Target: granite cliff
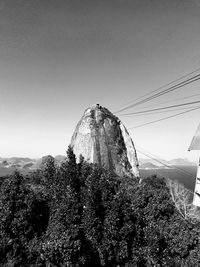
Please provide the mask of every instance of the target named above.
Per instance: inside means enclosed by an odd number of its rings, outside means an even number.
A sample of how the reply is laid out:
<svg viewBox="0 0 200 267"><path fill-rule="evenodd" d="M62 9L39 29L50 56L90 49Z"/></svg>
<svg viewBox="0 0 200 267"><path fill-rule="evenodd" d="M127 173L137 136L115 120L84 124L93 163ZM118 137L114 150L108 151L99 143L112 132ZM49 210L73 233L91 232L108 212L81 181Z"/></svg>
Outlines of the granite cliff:
<svg viewBox="0 0 200 267"><path fill-rule="evenodd" d="M76 156L78 160L81 154L86 161L99 164L101 166L115 173L120 176L125 175L139 177L138 161L136 151L132 140L127 130L120 120L115 116L107 109L97 104L85 110L84 115L78 123L75 130L71 140L71 145Z"/></svg>

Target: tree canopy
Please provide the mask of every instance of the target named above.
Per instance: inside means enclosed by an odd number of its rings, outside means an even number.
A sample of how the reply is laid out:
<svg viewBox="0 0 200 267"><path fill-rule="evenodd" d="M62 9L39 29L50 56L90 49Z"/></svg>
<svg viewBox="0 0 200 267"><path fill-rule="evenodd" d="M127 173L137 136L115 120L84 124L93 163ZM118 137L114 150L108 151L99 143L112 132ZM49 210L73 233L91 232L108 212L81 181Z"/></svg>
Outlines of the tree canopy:
<svg viewBox="0 0 200 267"><path fill-rule="evenodd" d="M3 182L1 186L0 205L0 266L56 266L60 267L77 266L140 266L200 266L200 250L199 231L200 227L198 221L194 224L189 218L183 218L174 203L165 179L161 179L154 176L143 179L141 183L129 177L119 177L93 164L86 163L82 157L77 164L73 149L69 147L66 160L58 167L55 163L53 156L49 156L44 159L40 171L25 178L17 172ZM30 177L31 183L27 182Z"/></svg>

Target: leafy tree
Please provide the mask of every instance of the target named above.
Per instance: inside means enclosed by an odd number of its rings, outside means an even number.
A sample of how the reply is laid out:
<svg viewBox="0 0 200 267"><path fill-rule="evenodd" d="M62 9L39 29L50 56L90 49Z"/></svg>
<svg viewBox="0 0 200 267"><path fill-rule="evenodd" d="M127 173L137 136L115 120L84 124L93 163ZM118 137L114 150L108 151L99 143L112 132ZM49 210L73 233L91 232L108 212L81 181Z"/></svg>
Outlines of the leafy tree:
<svg viewBox="0 0 200 267"><path fill-rule="evenodd" d="M46 182L51 183L51 180L53 180L56 173L55 159L51 155L47 155L42 158L41 168L44 179Z"/></svg>
<svg viewBox="0 0 200 267"><path fill-rule="evenodd" d="M45 242L43 244L43 252L45 256L46 261L50 264L57 266L80 266L84 265L87 260L87 251L85 243L86 241L84 238L83 232L81 228L81 222L83 207L81 196L81 189L79 176L80 174L80 165L76 164L76 158L70 146L67 152L67 160L61 166L60 170L58 174L60 179L55 180L54 186L61 190L55 194L55 200L51 209L51 214Z"/></svg>
<svg viewBox="0 0 200 267"><path fill-rule="evenodd" d="M23 177L16 171L10 178L5 181L1 188L0 203L0 260L1 266L30 266L32 261L35 257L30 250L30 246L29 245L32 240L36 239L42 235L45 231L48 223L48 208L45 201L40 199L36 199L36 197L33 192L29 190L25 184Z"/></svg>

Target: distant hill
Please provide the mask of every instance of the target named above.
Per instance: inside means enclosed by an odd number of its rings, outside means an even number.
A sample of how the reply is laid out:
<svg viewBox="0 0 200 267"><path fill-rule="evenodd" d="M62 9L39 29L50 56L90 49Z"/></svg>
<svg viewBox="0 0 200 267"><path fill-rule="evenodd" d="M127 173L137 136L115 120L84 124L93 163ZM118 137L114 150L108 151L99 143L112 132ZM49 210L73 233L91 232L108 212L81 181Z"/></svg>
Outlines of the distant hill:
<svg viewBox="0 0 200 267"><path fill-rule="evenodd" d="M61 155L57 155L56 157L55 155L55 160L59 166L65 159L66 161L66 156Z"/></svg>
<svg viewBox="0 0 200 267"><path fill-rule="evenodd" d="M182 165L187 166L185 165L192 166L196 166L196 162L189 161L187 158L175 158L177 159L173 159L169 161L168 162L169 165Z"/></svg>
<svg viewBox="0 0 200 267"><path fill-rule="evenodd" d="M23 157L12 157L8 158L4 157L0 157L0 177L11 174L16 169L20 170L23 173L28 171L32 171L37 169L40 168L42 162L42 158L34 159L35 158ZM66 160L66 156L62 155L58 155L56 156L55 157L55 161L57 165L60 165L62 161Z"/></svg>
<svg viewBox="0 0 200 267"><path fill-rule="evenodd" d="M146 163L151 163L156 166L158 167L163 166L163 164L158 162L159 161L155 161L157 160L147 158L147 159L140 158L138 159L139 161L139 167ZM157 159L162 162L164 161L162 160L161 160Z"/></svg>
<svg viewBox="0 0 200 267"><path fill-rule="evenodd" d="M151 163L156 166L158 167L162 167L166 164L167 165L174 165L179 166L177 165L190 166L196 166L197 164L197 162L190 161L186 158L178 158L170 160L166 161L168 160L158 159L148 159L150 158L146 159L140 158L139 159L140 168L144 163ZM159 161L161 162L158 162Z"/></svg>
<svg viewBox="0 0 200 267"><path fill-rule="evenodd" d="M26 157L15 157L5 158L1 157L0 160L0 177L12 174L14 170L18 169L18 170L22 171L22 173L31 171L38 168L38 166L36 166L37 160Z"/></svg>
<svg viewBox="0 0 200 267"><path fill-rule="evenodd" d="M145 162L147 163L144 163L140 165L140 169L156 169L159 167L150 162Z"/></svg>
<svg viewBox="0 0 200 267"><path fill-rule="evenodd" d="M24 157L12 157L5 160L11 161L16 164L18 163L25 162L29 162L35 160L30 158Z"/></svg>
<svg viewBox="0 0 200 267"><path fill-rule="evenodd" d="M28 163L23 166L23 169L28 169L32 167L33 165L33 163L31 162Z"/></svg>

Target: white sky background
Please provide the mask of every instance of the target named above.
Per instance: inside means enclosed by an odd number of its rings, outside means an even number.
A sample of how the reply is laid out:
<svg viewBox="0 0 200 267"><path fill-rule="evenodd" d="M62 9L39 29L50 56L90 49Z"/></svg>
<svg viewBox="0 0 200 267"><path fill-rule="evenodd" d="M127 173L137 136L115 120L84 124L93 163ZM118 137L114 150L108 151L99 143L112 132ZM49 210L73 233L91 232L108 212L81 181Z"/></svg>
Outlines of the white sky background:
<svg viewBox="0 0 200 267"><path fill-rule="evenodd" d="M200 6L198 0L142 0L114 0L106 1L88 0L84 1L76 0L57 1L53 0L18 1L0 0L0 157L20 156L39 157L48 154L56 155L65 153L72 134L78 121L87 107L95 103L99 103L114 112L121 106L195 69L200 67ZM166 159L185 157L196 160L200 153L187 151L192 138L200 121L200 109L165 121L130 130L131 135L135 143L148 151ZM200 93L200 81L192 84L144 105L138 106L137 110L142 110L178 98ZM127 128L135 126L176 113L172 112L154 115L119 117ZM200 100L200 96L162 105L172 105L178 103ZM125 111L128 112L135 111L136 108Z"/></svg>

